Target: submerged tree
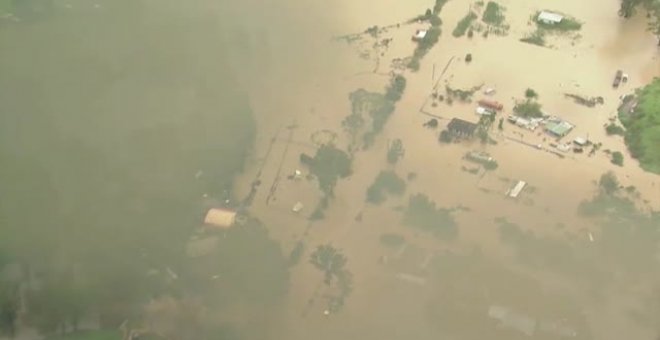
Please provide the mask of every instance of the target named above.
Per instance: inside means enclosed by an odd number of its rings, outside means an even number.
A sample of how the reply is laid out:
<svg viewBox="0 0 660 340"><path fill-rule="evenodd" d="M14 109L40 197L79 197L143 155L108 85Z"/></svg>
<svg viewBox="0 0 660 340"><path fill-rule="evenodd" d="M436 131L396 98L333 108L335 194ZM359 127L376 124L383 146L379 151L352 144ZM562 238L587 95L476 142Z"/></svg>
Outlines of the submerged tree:
<svg viewBox="0 0 660 340"><path fill-rule="evenodd" d="M405 151L401 140L400 139L396 139L390 144L387 155L387 159L388 163L392 164L396 164L399 159L405 154Z"/></svg>
<svg viewBox="0 0 660 340"><path fill-rule="evenodd" d="M334 277L341 275L347 262L346 257L338 250L329 244L318 246L316 250L310 255L310 262L318 269L324 272L325 277L324 282L329 285Z"/></svg>

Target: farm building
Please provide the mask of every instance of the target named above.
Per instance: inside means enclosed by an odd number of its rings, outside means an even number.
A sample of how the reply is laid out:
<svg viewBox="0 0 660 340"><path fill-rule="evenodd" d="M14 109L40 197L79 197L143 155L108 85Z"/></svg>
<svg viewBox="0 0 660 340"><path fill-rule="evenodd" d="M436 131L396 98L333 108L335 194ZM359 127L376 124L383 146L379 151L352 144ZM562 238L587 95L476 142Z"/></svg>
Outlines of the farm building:
<svg viewBox="0 0 660 340"><path fill-rule="evenodd" d="M447 126L448 131L455 136L462 137L472 137L476 131L478 124L470 122L457 118L453 118Z"/></svg>
<svg viewBox="0 0 660 340"><path fill-rule="evenodd" d="M543 11L537 16L537 21L546 24L550 25L559 24L563 20L563 16L559 14L547 11Z"/></svg>
<svg viewBox="0 0 660 340"><path fill-rule="evenodd" d="M560 119L555 118L553 119L548 119L545 124L545 130L552 135L556 137L563 137L567 135L574 127L573 125L567 122Z"/></svg>
<svg viewBox="0 0 660 340"><path fill-rule="evenodd" d="M213 208L208 211L204 219L204 223L205 225L217 228L225 229L229 228L235 224L237 215L237 212L230 210Z"/></svg>

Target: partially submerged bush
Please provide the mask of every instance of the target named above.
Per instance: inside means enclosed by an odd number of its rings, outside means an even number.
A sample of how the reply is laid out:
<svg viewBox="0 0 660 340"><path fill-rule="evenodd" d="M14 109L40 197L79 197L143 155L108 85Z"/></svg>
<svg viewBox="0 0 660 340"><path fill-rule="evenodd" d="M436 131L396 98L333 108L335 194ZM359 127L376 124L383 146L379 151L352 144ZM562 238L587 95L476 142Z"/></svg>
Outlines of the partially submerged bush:
<svg viewBox="0 0 660 340"><path fill-rule="evenodd" d="M406 186L405 181L392 171L381 171L371 186L367 190L366 200L371 203L375 204L379 204L385 201L386 197L385 193L396 195L400 195L404 193Z"/></svg>
<svg viewBox="0 0 660 340"><path fill-rule="evenodd" d="M417 194L410 197L409 203L404 215L404 223L412 227L418 228L434 234L439 237L447 239L455 239L458 235L458 230L456 222L449 209L440 208L424 194Z"/></svg>
<svg viewBox="0 0 660 340"><path fill-rule="evenodd" d="M616 124L612 123L611 123L606 126L606 131L607 135L617 135L624 136L625 134L625 130L620 126Z"/></svg>
<svg viewBox="0 0 660 340"><path fill-rule="evenodd" d="M544 33L540 30L536 30L536 31L529 35L525 37L520 39L521 42L523 42L539 46L545 46L545 40Z"/></svg>
<svg viewBox="0 0 660 340"><path fill-rule="evenodd" d="M538 98L538 93L534 90L530 88L528 88L525 92L525 97L529 99L534 99Z"/></svg>
<svg viewBox="0 0 660 340"><path fill-rule="evenodd" d="M477 16L474 12L470 11L467 15L458 22L455 28L451 34L455 37L460 37L464 35L470 27L472 23L476 18L477 20Z"/></svg>
<svg viewBox="0 0 660 340"><path fill-rule="evenodd" d="M488 24L495 26L499 26L503 24L505 20L502 7L498 3L491 1L489 1L483 14L482 21Z"/></svg>
<svg viewBox="0 0 660 340"><path fill-rule="evenodd" d="M616 151L611 154L611 163L619 166L623 166L623 154L620 152Z"/></svg>
<svg viewBox="0 0 660 340"><path fill-rule="evenodd" d="M514 106L513 111L518 115L522 117L531 118L538 118L543 117L543 113L541 109L541 105L537 102L529 99L523 102L519 102Z"/></svg>

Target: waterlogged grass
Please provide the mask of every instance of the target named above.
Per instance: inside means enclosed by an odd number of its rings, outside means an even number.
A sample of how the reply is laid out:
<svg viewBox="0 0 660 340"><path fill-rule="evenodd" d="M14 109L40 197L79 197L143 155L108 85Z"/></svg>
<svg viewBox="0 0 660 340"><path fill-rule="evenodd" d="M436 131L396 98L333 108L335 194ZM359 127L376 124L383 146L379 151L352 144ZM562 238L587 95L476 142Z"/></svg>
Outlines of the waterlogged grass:
<svg viewBox="0 0 660 340"><path fill-rule="evenodd" d="M462 37L467 31L470 27L473 21L477 19L477 14L471 11L469 13L458 22L455 28L452 33L453 36L459 38L457 37Z"/></svg>
<svg viewBox="0 0 660 340"><path fill-rule="evenodd" d="M621 114L620 119L626 128L625 137L625 141L633 157L639 160L641 166L644 170L655 173L660 174L660 78L656 78L653 82L641 90L639 94L639 102L634 114Z"/></svg>

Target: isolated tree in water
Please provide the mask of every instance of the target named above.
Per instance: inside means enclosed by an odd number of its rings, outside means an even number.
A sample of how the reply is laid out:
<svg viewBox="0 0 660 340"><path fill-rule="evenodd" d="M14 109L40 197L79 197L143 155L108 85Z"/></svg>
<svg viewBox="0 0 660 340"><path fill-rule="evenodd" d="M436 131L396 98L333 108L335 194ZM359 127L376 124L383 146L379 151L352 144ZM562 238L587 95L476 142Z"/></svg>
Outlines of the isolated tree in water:
<svg viewBox="0 0 660 340"><path fill-rule="evenodd" d="M343 270L347 262L346 257L330 244L318 246L317 249L310 255L310 262L318 269L324 272L325 276L324 283L329 284L334 276L338 276Z"/></svg>

